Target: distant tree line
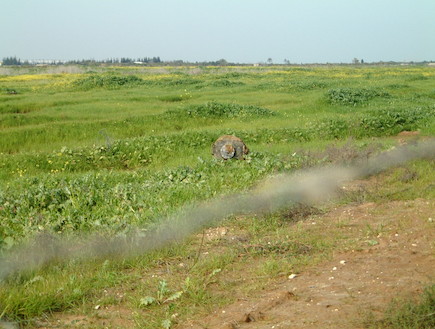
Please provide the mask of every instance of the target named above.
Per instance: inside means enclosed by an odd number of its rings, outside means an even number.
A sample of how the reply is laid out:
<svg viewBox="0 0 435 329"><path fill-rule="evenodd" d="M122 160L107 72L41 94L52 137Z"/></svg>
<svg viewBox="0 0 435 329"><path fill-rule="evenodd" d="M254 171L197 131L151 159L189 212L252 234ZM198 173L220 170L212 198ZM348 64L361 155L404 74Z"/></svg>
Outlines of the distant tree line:
<svg viewBox="0 0 435 329"><path fill-rule="evenodd" d="M120 65L144 65L151 66L155 65L164 66L187 66L191 65L204 66L223 66L246 65L252 65L252 64L240 63L232 63L224 59L220 59L215 61L211 61L193 62L180 60L162 61L159 56L155 57L151 57L131 58L127 57L115 58L110 58L102 60L87 59L62 61L64 60L22 60L14 56L12 57L4 57L0 64L5 66L10 65L36 65L40 64L45 65L66 65L70 64L83 65L109 65L113 64ZM408 62L399 62L391 61L385 62L383 61L367 63L362 59L355 58L351 61L351 65L398 65L402 64L411 65L426 65L430 63L434 63L434 61ZM328 63L292 64L289 59L284 59L284 65L349 65L349 63ZM283 65L281 64L274 64L272 58L268 58L266 63L262 62L253 65Z"/></svg>
<svg viewBox="0 0 435 329"><path fill-rule="evenodd" d="M137 59L125 57L120 57L122 58L112 58L101 60L88 59L76 60L72 60L64 62L64 64L85 64L83 65L90 64L132 64L136 63L141 64L141 63L146 64L155 64L162 63L160 57L149 57L137 58Z"/></svg>
<svg viewBox="0 0 435 329"><path fill-rule="evenodd" d="M2 59L3 66L4 65L21 65L23 64L19 58L16 58L15 56L13 57L6 57Z"/></svg>
<svg viewBox="0 0 435 329"><path fill-rule="evenodd" d="M115 58L111 58L100 60L91 59L71 60L66 61L56 60L30 60L22 61L18 58L14 57L6 57L2 59L2 65L36 65L40 64L49 65L62 65L66 64L89 65L102 65L106 64L131 65L168 65L175 66L192 65L215 66L237 65L233 63L229 63L226 59L221 59L214 61L194 62L190 62L181 60L167 61L162 61L158 55L157 57L149 57L131 58L127 57Z"/></svg>
<svg viewBox="0 0 435 329"><path fill-rule="evenodd" d="M73 64L89 65L94 64L135 64L133 63L142 64L159 64L163 63L160 57L149 57L137 58L137 59L125 57L117 58L113 58L101 60L90 59L72 60L65 61L57 60L29 60L23 61L15 56L13 57L4 57L2 60L2 65L25 65L48 64L52 65Z"/></svg>

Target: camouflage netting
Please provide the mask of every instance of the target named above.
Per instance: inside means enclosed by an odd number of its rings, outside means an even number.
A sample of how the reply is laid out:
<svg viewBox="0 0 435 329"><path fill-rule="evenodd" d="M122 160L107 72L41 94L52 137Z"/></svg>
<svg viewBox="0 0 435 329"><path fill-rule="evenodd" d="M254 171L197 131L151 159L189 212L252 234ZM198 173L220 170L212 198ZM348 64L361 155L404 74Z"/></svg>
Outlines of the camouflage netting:
<svg viewBox="0 0 435 329"><path fill-rule="evenodd" d="M240 159L238 160L244 159L244 155L248 154L249 150L243 141L239 138L235 136L229 135L223 135L217 139L214 143L212 147L212 152L213 156L219 159L227 160L233 158Z"/></svg>

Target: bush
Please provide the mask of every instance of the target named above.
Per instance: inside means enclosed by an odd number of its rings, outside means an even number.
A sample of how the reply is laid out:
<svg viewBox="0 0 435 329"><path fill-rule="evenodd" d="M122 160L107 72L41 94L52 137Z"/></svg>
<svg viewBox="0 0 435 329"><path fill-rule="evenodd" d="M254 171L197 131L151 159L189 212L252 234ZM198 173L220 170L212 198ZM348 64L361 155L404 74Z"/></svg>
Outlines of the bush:
<svg viewBox="0 0 435 329"><path fill-rule="evenodd" d="M332 104L343 105L349 105L354 106L361 105L376 97L389 97L390 95L386 92L381 90L367 89L363 88L359 89L343 88L336 89L332 89L328 90L327 94L327 98L328 102Z"/></svg>
<svg viewBox="0 0 435 329"><path fill-rule="evenodd" d="M186 78L174 79L161 80L161 84L167 85L170 86L184 86L201 85L202 83L202 81L197 79L193 79L189 77Z"/></svg>
<svg viewBox="0 0 435 329"><path fill-rule="evenodd" d="M414 130L420 127L422 122L426 119L433 118L435 115L435 107L418 107L413 109L397 110L388 110L374 111L370 112L360 119L358 130L361 136L383 136L394 135L405 130Z"/></svg>
<svg viewBox="0 0 435 329"><path fill-rule="evenodd" d="M174 116L184 116L200 118L233 118L238 117L261 116L272 116L277 114L269 109L251 105L242 105L230 103L209 102L201 105L196 105L181 109L167 111L165 115Z"/></svg>
<svg viewBox="0 0 435 329"><path fill-rule="evenodd" d="M332 138L336 139L348 137L355 137L360 138L364 137L391 136L406 130L415 130L425 125L428 119L435 117L435 107L420 107L412 109L393 110L389 109L370 111L364 113L352 120L346 119L329 119L318 122L314 125L312 133L317 136L328 139Z"/></svg>
<svg viewBox="0 0 435 329"><path fill-rule="evenodd" d="M245 83L238 81L233 81L226 79L218 79L220 80L213 81L207 84L208 86L217 87L232 87L245 85Z"/></svg>
<svg viewBox="0 0 435 329"><path fill-rule="evenodd" d="M82 78L77 79L72 83L74 87L84 90L89 90L97 88L116 89L121 87L130 86L134 86L142 84L144 81L140 78L136 76L132 75L123 76L110 74L104 75L93 74Z"/></svg>
<svg viewBox="0 0 435 329"><path fill-rule="evenodd" d="M316 133L319 137L330 139L330 138L337 139L347 137L351 135L351 130L352 124L349 120L339 119L328 119L318 123L315 128Z"/></svg>

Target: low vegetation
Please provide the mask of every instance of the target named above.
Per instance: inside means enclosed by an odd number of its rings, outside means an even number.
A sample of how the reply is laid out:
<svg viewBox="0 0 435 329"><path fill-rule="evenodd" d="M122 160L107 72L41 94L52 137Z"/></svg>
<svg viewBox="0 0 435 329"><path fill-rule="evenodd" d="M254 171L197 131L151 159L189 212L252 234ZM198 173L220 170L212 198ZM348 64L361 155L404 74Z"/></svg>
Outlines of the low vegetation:
<svg viewBox="0 0 435 329"><path fill-rule="evenodd" d="M188 204L251 189L260 179L273 174L330 163L350 163L396 145L399 141L398 132L417 131L419 139L435 136L435 71L427 67L271 67L261 68L237 67L161 68L115 67L78 74L46 74L39 72L0 77L0 253L4 255L37 234L52 233L63 237L97 232L107 235L120 235L138 227L145 228ZM196 237L190 237L184 242L128 259L105 259L60 261L39 269L15 274L0 283L0 317L30 327L51 313L68 311L92 313L96 306L121 306L133 310L134 325L143 328L169 328L181 321L231 301L231 296L221 292L233 289L237 283L231 274L242 270L250 262L262 261L245 274L251 278L259 277L258 285L266 285L271 280L326 258L333 250L350 242L341 236L324 237L320 231L300 232L283 228L324 209L302 206L246 219L227 218L228 223L250 238L251 243L231 244L207 258L199 257L202 246ZM388 186L370 194L359 193L343 195L340 202L367 200L378 202L389 199L433 198L433 161L421 160L387 174ZM211 157L211 144L222 134L233 134L243 139L251 151L244 161L217 161ZM395 315L389 312L382 326L396 321ZM132 291L127 299L116 297L128 290ZM252 285L238 285L245 290L254 289ZM416 174L406 178L404 169ZM430 288L426 296L433 299Z"/></svg>
<svg viewBox="0 0 435 329"><path fill-rule="evenodd" d="M388 92L377 89L356 88L354 89L346 88L328 89L327 96L328 101L332 104L345 105L349 105L354 106L367 104L372 99L376 97L380 97L387 98L391 96Z"/></svg>
<svg viewBox="0 0 435 329"><path fill-rule="evenodd" d="M387 328L394 329L408 329L413 328L426 329L435 328L435 285L432 285L425 288L418 300L410 298L409 299L399 298L392 301L384 315L381 319L375 319L373 314L368 314L364 323L365 328L372 329L383 329Z"/></svg>

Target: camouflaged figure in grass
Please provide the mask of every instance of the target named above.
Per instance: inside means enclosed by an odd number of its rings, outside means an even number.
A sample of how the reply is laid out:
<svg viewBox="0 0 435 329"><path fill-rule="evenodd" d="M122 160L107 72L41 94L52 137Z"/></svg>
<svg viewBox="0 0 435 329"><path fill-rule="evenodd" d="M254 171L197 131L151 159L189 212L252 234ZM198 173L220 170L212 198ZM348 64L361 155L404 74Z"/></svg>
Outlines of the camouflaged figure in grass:
<svg viewBox="0 0 435 329"><path fill-rule="evenodd" d="M233 158L243 160L245 155L249 153L249 150L243 141L239 138L235 136L229 135L223 135L217 139L214 143L212 147L212 152L213 156L219 159L227 160Z"/></svg>

